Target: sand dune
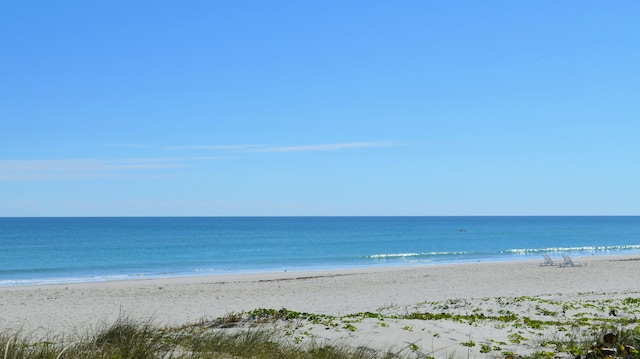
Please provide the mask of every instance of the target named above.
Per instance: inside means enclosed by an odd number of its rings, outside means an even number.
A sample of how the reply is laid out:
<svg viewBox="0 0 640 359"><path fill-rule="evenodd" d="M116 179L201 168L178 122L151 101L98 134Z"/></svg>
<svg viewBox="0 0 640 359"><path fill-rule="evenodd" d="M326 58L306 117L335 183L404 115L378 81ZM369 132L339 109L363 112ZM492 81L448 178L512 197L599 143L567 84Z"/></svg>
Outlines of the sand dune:
<svg viewBox="0 0 640 359"><path fill-rule="evenodd" d="M541 267L541 261L521 261L494 263L477 263L390 268L357 269L336 271L268 273L245 275L151 279L129 281L0 288L0 314L2 329L42 333L82 330L106 322L114 322L122 312L135 318L150 319L160 325L179 325L223 316L231 312L249 311L258 308L286 308L291 311L315 313L335 317L341 324L328 331L326 323L315 325L303 323L305 335L300 335L298 340L347 341L376 348L411 349L420 353L458 353L468 355L467 351L478 352L489 347L493 350L536 350L543 337L552 335L556 327L545 327L538 331L527 329L520 335L526 338L525 343L514 343L513 335L518 332L508 325L503 327L494 319L485 319L469 323L464 320L412 320L391 318L405 313L448 313L469 318L474 313L483 315L477 318L496 318L502 313L513 313L521 317L569 322L574 314L605 318L610 313L605 309L614 306L619 309L618 316L639 317L640 309L624 299L640 297L640 256L573 258L588 265L581 267ZM381 313L385 319L348 316L361 312ZM587 302L608 304L583 306ZM352 328L345 326L344 321L354 324Z"/></svg>

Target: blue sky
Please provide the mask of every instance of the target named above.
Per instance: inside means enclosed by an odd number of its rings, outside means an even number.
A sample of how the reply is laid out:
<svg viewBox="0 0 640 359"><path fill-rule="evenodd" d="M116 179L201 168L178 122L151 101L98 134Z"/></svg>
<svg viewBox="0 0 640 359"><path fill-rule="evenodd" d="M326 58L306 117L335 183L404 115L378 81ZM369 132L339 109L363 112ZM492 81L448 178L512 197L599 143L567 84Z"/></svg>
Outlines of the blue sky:
<svg viewBox="0 0 640 359"><path fill-rule="evenodd" d="M633 1L231 1L3 1L0 9L0 216L91 216L400 215L640 215L640 3Z"/></svg>

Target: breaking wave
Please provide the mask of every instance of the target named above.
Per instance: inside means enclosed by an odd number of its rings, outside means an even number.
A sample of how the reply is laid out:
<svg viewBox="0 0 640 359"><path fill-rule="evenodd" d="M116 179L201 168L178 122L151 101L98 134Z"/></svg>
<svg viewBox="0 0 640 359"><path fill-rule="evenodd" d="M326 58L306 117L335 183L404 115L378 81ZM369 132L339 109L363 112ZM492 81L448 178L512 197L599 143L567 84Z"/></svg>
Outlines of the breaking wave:
<svg viewBox="0 0 640 359"><path fill-rule="evenodd" d="M640 250L640 244L635 245L625 245L603 246L587 246L565 247L555 247L531 249L510 249L500 252L506 254L523 255L545 253L577 252L584 253L614 253L628 251L635 251Z"/></svg>
<svg viewBox="0 0 640 359"><path fill-rule="evenodd" d="M466 255L470 253L466 252L423 252L421 253L399 253L381 254L377 254L365 256L365 258L370 259L382 259L403 258L428 257L451 256Z"/></svg>

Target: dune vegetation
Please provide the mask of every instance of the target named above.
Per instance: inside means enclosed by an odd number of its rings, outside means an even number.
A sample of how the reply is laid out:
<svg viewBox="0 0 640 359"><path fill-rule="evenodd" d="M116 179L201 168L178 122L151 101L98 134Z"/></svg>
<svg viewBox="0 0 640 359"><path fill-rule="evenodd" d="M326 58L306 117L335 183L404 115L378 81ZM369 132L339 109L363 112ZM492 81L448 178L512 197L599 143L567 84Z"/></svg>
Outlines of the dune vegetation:
<svg viewBox="0 0 640 359"><path fill-rule="evenodd" d="M196 323L173 327L155 325L152 321L139 320L123 315L114 323L71 335L51 334L43 338L19 331L6 330L0 334L0 359L63 359L90 358L121 359L276 358L368 358L533 358L640 358L640 326L635 316L639 311L640 299L631 297L618 301L595 301L556 302L537 297L519 297L515 298L485 298L472 301L458 300L418 304L411 311L389 306L375 313L367 312L336 317L328 315L297 312L285 309L259 309L238 313L230 313L220 318L203 320ZM362 345L344 336L337 340L329 340L326 333L357 333L373 326L378 330L422 331L422 336L431 338L431 344L426 341L403 343L385 348ZM450 325L469 328L469 337L448 350L436 350L440 333L418 328L422 325L435 322ZM505 332L505 337L487 338L487 327ZM505 308L521 308L518 313ZM481 339L473 335L482 332ZM604 311L607 315L593 315Z"/></svg>

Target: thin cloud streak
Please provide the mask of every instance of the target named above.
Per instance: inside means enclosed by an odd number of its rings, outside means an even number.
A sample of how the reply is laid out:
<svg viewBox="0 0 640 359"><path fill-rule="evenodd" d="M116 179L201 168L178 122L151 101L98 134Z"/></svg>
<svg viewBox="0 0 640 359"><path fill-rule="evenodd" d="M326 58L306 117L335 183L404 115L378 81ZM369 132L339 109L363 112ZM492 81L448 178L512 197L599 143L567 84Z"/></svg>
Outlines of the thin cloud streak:
<svg viewBox="0 0 640 359"><path fill-rule="evenodd" d="M353 142L349 143L327 144L312 145L292 146L272 147L250 150L247 152L305 152L328 151L335 151L348 149L365 148L384 147L393 146L395 143L391 141L382 141L378 142Z"/></svg>
<svg viewBox="0 0 640 359"><path fill-rule="evenodd" d="M164 148L167 150L225 150L243 153L264 153L287 152L306 152L329 151L334 151L350 149L382 147L394 146L397 143L393 141L379 141L375 142L356 142L329 144L304 145L292 146L278 146L256 145L203 145L181 146L173 146Z"/></svg>
<svg viewBox="0 0 640 359"><path fill-rule="evenodd" d="M184 158L148 158L126 159L71 159L49 160L6 160L0 161L0 181L38 180L43 179L114 177L145 174L145 172L184 167L188 166L187 162L197 160L210 160L217 159L221 157L188 157Z"/></svg>
<svg viewBox="0 0 640 359"><path fill-rule="evenodd" d="M109 144L105 144L104 147L113 148L149 148L149 146L142 144L137 144L117 143L111 143Z"/></svg>
<svg viewBox="0 0 640 359"><path fill-rule="evenodd" d="M240 151L253 148L266 147L262 145L192 145L190 146L173 146L165 147L166 150L196 150L200 149L211 150L231 150Z"/></svg>
<svg viewBox="0 0 640 359"><path fill-rule="evenodd" d="M119 159L70 159L34 160L0 160L0 181L6 182L11 181L59 179L99 178L154 176L171 176L176 173L162 171L178 168L191 166L189 162L198 161L206 161L226 159L231 156L192 156L186 157L131 158ZM335 151L354 149L396 146L396 141L378 141L376 142L355 142L328 144L290 146L243 145L199 146L178 146L166 147L167 150L186 150L190 149L209 150L224 150L233 153L279 153L302 152Z"/></svg>

